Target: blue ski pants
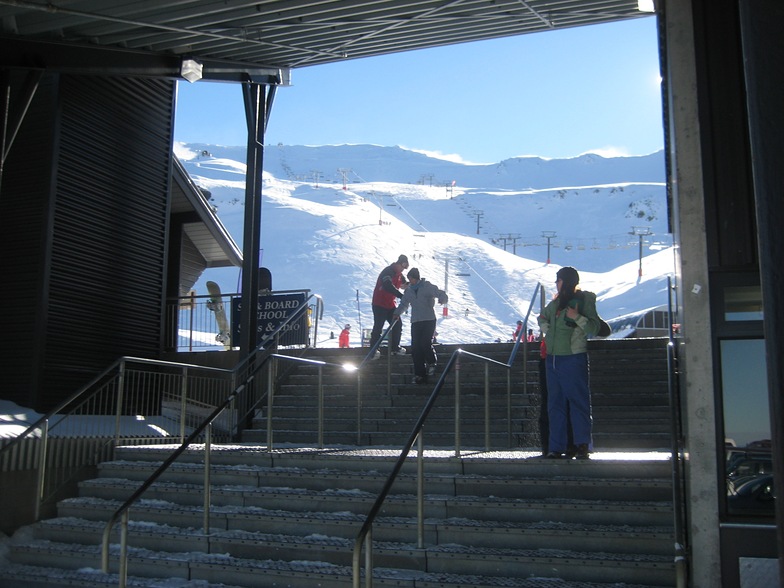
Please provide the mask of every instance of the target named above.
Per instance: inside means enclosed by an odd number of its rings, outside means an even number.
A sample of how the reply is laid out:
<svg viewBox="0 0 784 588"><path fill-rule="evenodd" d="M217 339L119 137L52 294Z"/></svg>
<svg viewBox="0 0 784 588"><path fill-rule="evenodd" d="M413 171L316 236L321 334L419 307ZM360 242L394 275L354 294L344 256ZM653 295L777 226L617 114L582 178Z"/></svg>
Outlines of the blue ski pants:
<svg viewBox="0 0 784 588"><path fill-rule="evenodd" d="M589 380L589 365L587 352L570 355L547 355L546 360L546 370L548 397L549 435L549 451L563 453L567 450L568 423L570 419L573 435L573 441L576 446L585 444L592 450L592 419Z"/></svg>

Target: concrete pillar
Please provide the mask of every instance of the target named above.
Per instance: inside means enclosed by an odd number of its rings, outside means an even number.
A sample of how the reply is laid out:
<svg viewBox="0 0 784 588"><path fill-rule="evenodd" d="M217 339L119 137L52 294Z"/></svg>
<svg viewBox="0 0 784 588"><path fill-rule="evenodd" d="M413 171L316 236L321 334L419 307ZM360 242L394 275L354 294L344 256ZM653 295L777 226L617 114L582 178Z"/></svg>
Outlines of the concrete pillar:
<svg viewBox="0 0 784 588"><path fill-rule="evenodd" d="M683 336L678 352L681 371L681 393L685 441L687 524L689 554L690 586L712 588L721 585L716 452L716 424L710 313L709 279L701 143L694 35L691 0L663 0L663 11L665 38L664 54L667 66L665 76L669 139L668 143L675 222L673 228L679 258L676 264L679 307Z"/></svg>

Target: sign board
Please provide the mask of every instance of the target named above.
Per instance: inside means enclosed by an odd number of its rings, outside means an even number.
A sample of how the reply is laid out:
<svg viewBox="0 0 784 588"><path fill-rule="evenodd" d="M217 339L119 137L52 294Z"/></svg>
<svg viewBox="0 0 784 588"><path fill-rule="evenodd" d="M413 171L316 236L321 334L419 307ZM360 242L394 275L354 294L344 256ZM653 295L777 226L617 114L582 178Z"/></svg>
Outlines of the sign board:
<svg viewBox="0 0 784 588"><path fill-rule="evenodd" d="M306 292L301 292L277 294L273 293L260 295L257 302L257 332L256 345L272 333L291 315L306 302ZM306 345L308 341L309 326L308 321L310 314L306 311L292 323L288 324L280 334L279 344L283 346L298 345ZM233 297L231 301L232 305L232 340L236 341L240 340L242 310L241 297Z"/></svg>

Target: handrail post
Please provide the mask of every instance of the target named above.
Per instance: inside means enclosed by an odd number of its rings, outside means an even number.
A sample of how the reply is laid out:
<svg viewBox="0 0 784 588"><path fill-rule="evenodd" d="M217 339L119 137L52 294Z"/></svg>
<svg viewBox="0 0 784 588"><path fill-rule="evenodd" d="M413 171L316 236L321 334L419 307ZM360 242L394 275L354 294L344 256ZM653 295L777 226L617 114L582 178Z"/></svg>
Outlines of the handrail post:
<svg viewBox="0 0 784 588"><path fill-rule="evenodd" d="M528 400L528 362L527 341L523 348L523 395L526 400ZM510 383L509 411L510 449L511 447L511 385ZM536 296L536 291L533 299L532 304L535 300Z"/></svg>
<svg viewBox="0 0 784 588"><path fill-rule="evenodd" d="M362 398L361 375L361 370L357 370L357 446L361 445L362 421Z"/></svg>
<svg viewBox="0 0 784 588"><path fill-rule="evenodd" d="M506 371L507 381L507 445L510 450L513 446L512 437L512 408L511 385L512 379L511 366L509 366Z"/></svg>
<svg viewBox="0 0 784 588"><path fill-rule="evenodd" d="M48 440L49 419L45 419L42 424L41 437L39 445L38 467L37 478L37 484L34 508L34 520L38 521L40 518L41 505L43 501L46 471Z"/></svg>
<svg viewBox="0 0 784 588"><path fill-rule="evenodd" d="M115 413L115 447L119 445L120 427L120 422L122 411L122 406L124 402L124 394L126 365L124 357L119 366L118 385L117 400L116 398L117 405Z"/></svg>
<svg viewBox="0 0 784 588"><path fill-rule="evenodd" d="M233 431L233 435L235 439L239 439L241 434L240 427L239 418L242 407L240 403L236 401L236 398L233 398L230 405L230 410L233 410L234 419L231 430ZM233 371L229 379L230 387L229 391L236 390L237 373ZM251 402L255 403L255 399L251 391L248 395L251 397L247 401L249 405Z"/></svg>
<svg viewBox="0 0 784 588"><path fill-rule="evenodd" d="M184 441L185 437L187 412L187 389L188 369L187 367L183 367L181 375L181 387L180 394L181 392L180 405L181 410L180 419L180 444Z"/></svg>
<svg viewBox="0 0 784 588"><path fill-rule="evenodd" d="M366 578L365 584L366 588L372 588L373 582L372 576L373 574L372 545L372 526L367 535L365 541L365 560Z"/></svg>
<svg viewBox="0 0 784 588"><path fill-rule="evenodd" d="M424 452L423 431L420 431L418 435L417 470L417 542L419 550L424 548Z"/></svg>
<svg viewBox="0 0 784 588"><path fill-rule="evenodd" d="M391 394L391 377L392 357L392 353L391 348L389 345L389 339L387 339L388 346L387 361L386 380L387 390L387 394Z"/></svg>
<svg viewBox="0 0 784 588"><path fill-rule="evenodd" d="M210 422L205 429L205 444L204 467L204 498L203 507L204 515L203 524L204 534L209 536L210 530L211 479L211 448L212 426L212 422Z"/></svg>
<svg viewBox="0 0 784 588"><path fill-rule="evenodd" d="M360 578L361 566L360 558L361 552L361 547L356 542L352 556L352 588L361 588L361 582Z"/></svg>
<svg viewBox="0 0 784 588"><path fill-rule="evenodd" d="M318 448L324 448L324 402L323 379L323 365L319 365L318 370Z"/></svg>
<svg viewBox="0 0 784 588"><path fill-rule="evenodd" d="M189 352L193 352L193 337L194 327L195 305L195 301L194 290L191 290L190 294L189 315ZM174 334L176 335L178 327L178 324L174 324ZM174 314L179 315L179 301L177 304L177 309ZM179 316L177 316L177 323L179 323ZM176 336L175 339L176 342Z"/></svg>
<svg viewBox="0 0 784 588"><path fill-rule="evenodd" d="M461 453L460 413L461 415L460 404L460 356L458 353L455 364L455 457L460 457Z"/></svg>
<svg viewBox="0 0 784 588"><path fill-rule="evenodd" d="M490 364L486 362L484 364L484 382L485 388L484 401L485 423L485 429L484 433L485 439L485 450L489 452L490 446L490 381L489 374Z"/></svg>
<svg viewBox="0 0 784 588"><path fill-rule="evenodd" d="M118 582L119 588L125 588L127 581L127 546L127 540L129 520L129 511L127 508L123 513L121 521L120 544L120 550L118 574L119 575Z"/></svg>
<svg viewBox="0 0 784 588"><path fill-rule="evenodd" d="M267 382L267 450L271 451L273 447L272 418L274 387L274 367L277 361L277 358L273 358L268 367Z"/></svg>

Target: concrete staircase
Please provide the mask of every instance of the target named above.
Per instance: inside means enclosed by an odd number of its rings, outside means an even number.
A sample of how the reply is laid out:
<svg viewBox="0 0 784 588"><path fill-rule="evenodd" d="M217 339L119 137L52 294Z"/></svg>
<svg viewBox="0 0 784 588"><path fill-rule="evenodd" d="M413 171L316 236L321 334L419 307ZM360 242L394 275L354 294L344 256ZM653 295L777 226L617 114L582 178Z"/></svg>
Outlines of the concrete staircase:
<svg viewBox="0 0 784 588"><path fill-rule="evenodd" d="M671 470L666 445L666 360L664 343L600 341L590 346L598 450L588 462L537 459L536 446L506 448L506 433L492 435L493 450L473 449L464 441L460 457L446 447L454 442L451 402L445 395L443 423L426 426L424 548L417 547L416 462L411 454L373 529L374 586L482 588L492 586L574 588L675 586ZM313 424L299 415L311 410L306 372L291 374L275 404L275 448L270 450L255 442L213 447L210 532L203 533L202 453L196 449L187 452L131 511L129 586L351 587L351 562L354 539L400 451L386 446L403 443L431 388L407 385L410 357L394 358L393 376L399 383L387 394L385 361L378 361L362 382L380 378L372 392L363 388L363 438L377 442L350 447L340 443L356 443L356 389L352 381L342 387L325 373L326 403L331 405L326 448L315 448ZM100 466L98 478L81 483L78 496L60 502L57 517L20 529L8 546L4 565L0 566L0 587L117 586L117 575L99 573L101 536L105 521L164 458L170 447L126 447L117 449L115 459ZM538 407L535 363L529 371L529 394L517 392L512 403L517 443L533 439ZM461 367L461 389L465 407L472 406L473 380L484 385L483 367L476 374L469 363ZM503 395L494 387L491 411L498 412L495 395L503 396L503 420L506 416L505 377ZM119 535L114 531L112 565L116 570ZM481 443L485 433L471 433Z"/></svg>

